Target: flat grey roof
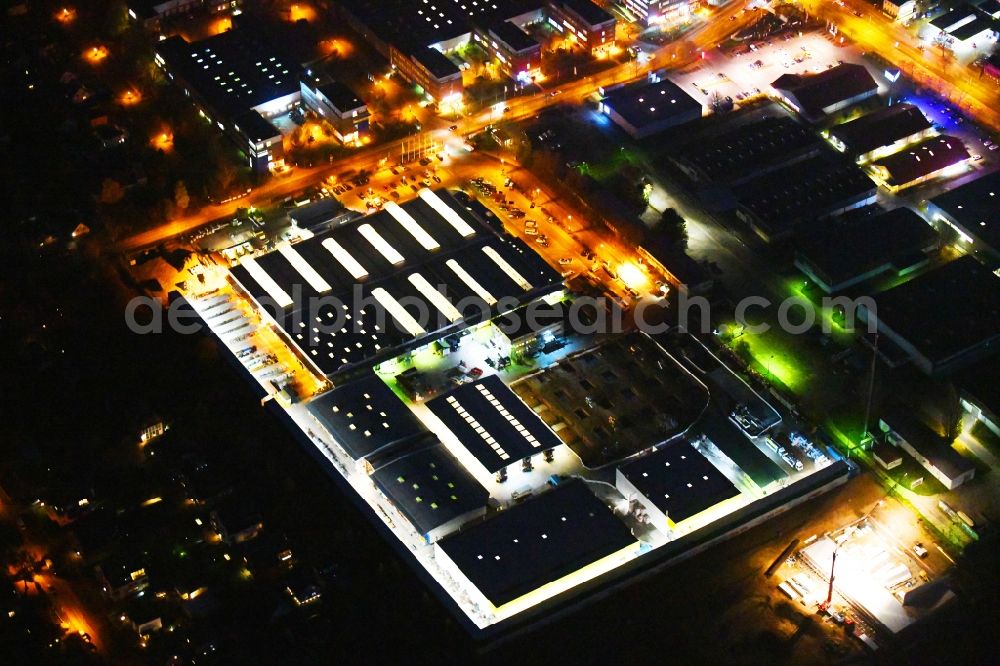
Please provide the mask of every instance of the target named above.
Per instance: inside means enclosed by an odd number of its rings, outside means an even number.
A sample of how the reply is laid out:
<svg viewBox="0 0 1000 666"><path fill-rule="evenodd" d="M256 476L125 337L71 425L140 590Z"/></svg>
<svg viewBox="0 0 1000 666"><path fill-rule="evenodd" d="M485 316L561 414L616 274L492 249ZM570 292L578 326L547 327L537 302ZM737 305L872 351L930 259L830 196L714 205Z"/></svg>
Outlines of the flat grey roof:
<svg viewBox="0 0 1000 666"><path fill-rule="evenodd" d="M971 233L980 238L995 251L1000 251L1000 170L961 185L930 200L932 203L946 213Z"/></svg>
<svg viewBox="0 0 1000 666"><path fill-rule="evenodd" d="M425 536L431 531L455 519L486 506L489 494L448 452L443 445L436 441L432 445L419 448L396 457L375 469L371 476L377 486L411 522L420 534Z"/></svg>
<svg viewBox="0 0 1000 666"><path fill-rule="evenodd" d="M740 491L706 458L687 441L679 440L664 445L652 453L620 466L618 470L639 492L659 509L674 523L678 523L712 507L721 502L739 495Z"/></svg>
<svg viewBox="0 0 1000 666"><path fill-rule="evenodd" d="M312 400L308 405L309 412L318 419L355 460L400 447L426 436L429 432L420 421L376 374L369 372L359 378L340 385Z"/></svg>
<svg viewBox="0 0 1000 666"><path fill-rule="evenodd" d="M687 114L696 109L700 111L703 105L669 79L664 78L654 84L643 81L626 85L612 90L606 94L604 103L634 127L641 128L675 116Z"/></svg>
<svg viewBox="0 0 1000 666"><path fill-rule="evenodd" d="M636 539L624 523L580 481L573 480L535 498L507 509L480 523L466 528L437 542L443 551L496 608L546 584L559 579L587 565L635 543Z"/></svg>
<svg viewBox="0 0 1000 666"><path fill-rule="evenodd" d="M905 339L931 361L943 361L965 350L992 340L1000 340L1000 279L971 256L967 255L875 296L878 320Z"/></svg>

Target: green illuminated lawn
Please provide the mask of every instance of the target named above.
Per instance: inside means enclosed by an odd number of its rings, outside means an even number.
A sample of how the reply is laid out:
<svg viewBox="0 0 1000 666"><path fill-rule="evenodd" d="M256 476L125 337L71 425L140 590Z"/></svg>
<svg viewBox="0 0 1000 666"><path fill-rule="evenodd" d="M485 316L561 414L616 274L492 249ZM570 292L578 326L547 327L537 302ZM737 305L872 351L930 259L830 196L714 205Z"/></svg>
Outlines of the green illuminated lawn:
<svg viewBox="0 0 1000 666"><path fill-rule="evenodd" d="M806 389L808 374L791 352L780 344L773 335L744 333L726 343L748 362L751 369L759 374L767 380L785 388L794 394L798 394Z"/></svg>
<svg viewBox="0 0 1000 666"><path fill-rule="evenodd" d="M846 325L844 314L829 307L823 308L822 299L827 296L820 288L801 275L788 279L787 286L790 295L808 302L812 305L816 314L816 323L835 340L846 345L853 341L853 333ZM862 326L863 322L856 317L854 326Z"/></svg>

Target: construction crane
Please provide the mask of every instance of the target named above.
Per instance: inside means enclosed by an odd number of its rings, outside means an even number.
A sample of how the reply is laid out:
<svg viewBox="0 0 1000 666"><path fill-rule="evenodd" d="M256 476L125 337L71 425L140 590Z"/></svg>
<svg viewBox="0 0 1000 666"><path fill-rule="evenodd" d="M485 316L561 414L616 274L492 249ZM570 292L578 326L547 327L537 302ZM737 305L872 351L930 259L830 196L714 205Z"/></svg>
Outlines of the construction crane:
<svg viewBox="0 0 1000 666"><path fill-rule="evenodd" d="M828 587L828 594L825 600L818 607L820 612L825 612L829 607L832 601L834 578L835 565L836 561L838 549L834 549L832 556Z"/></svg>

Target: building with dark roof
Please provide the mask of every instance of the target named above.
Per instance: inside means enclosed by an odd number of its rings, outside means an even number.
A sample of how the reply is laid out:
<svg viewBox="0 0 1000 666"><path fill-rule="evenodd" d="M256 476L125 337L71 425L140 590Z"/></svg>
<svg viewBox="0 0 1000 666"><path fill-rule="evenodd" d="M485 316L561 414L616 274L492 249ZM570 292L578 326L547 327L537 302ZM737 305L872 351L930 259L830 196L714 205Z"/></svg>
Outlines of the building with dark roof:
<svg viewBox="0 0 1000 666"><path fill-rule="evenodd" d="M740 204L735 215L745 222L765 241L772 242L788 238L802 222L820 220L845 211L874 203L877 189L872 180L849 159L836 154L821 154L815 157L783 167L743 183L734 191Z"/></svg>
<svg viewBox="0 0 1000 666"><path fill-rule="evenodd" d="M474 456L488 474L494 474L510 466L561 445L561 440L520 398L494 374L471 383L465 384L429 401L426 406L451 432L460 444Z"/></svg>
<svg viewBox="0 0 1000 666"><path fill-rule="evenodd" d="M182 36L174 36L155 44L155 61L166 73L194 102L203 116L227 135L247 158L252 169L262 172L283 161L282 134L269 120L294 109L300 102L300 66L284 56L278 48L258 32L241 28L224 32L197 42L187 42Z"/></svg>
<svg viewBox="0 0 1000 666"><path fill-rule="evenodd" d="M984 0L983 2L979 3L977 9L981 15L996 19L1000 19L1000 0Z"/></svg>
<svg viewBox="0 0 1000 666"><path fill-rule="evenodd" d="M956 41L962 44L971 43L977 40L987 39L991 39L996 32L997 28L994 20L988 19L977 15L972 21L953 30L948 35Z"/></svg>
<svg viewBox="0 0 1000 666"><path fill-rule="evenodd" d="M103 593L115 600L123 600L141 592L149 587L150 583L145 564L146 554L133 547L124 547L118 549L110 556L95 567L95 572Z"/></svg>
<svg viewBox="0 0 1000 666"><path fill-rule="evenodd" d="M644 259L662 273L669 283L681 293L691 295L708 293L714 287L714 278L705 267L677 246L676 242L661 229L655 227L648 231L637 250Z"/></svg>
<svg viewBox="0 0 1000 666"><path fill-rule="evenodd" d="M440 565L468 589L479 593L481 605L485 608L517 610L519 600L530 602L527 595L553 583L547 593L555 594L570 586L600 574L605 568L632 559L639 543L624 523L581 481L571 481L528 501L513 506L475 525L470 526L435 543L435 556Z"/></svg>
<svg viewBox="0 0 1000 666"><path fill-rule="evenodd" d="M241 495L229 495L220 500L210 512L210 518L212 526L222 540L231 545L244 542L254 538L264 529L263 519L253 500Z"/></svg>
<svg viewBox="0 0 1000 666"><path fill-rule="evenodd" d="M647 511L656 526L675 529L684 522L730 499L740 496L740 491L694 447L686 441L682 440L668 443L649 454L619 466L616 471L616 486L626 499L637 501Z"/></svg>
<svg viewBox="0 0 1000 666"><path fill-rule="evenodd" d="M850 155L862 163L897 152L910 145L927 138L933 133L933 126L916 106L906 103L902 103L882 108L843 124L831 128L825 133L836 148Z"/></svg>
<svg viewBox="0 0 1000 666"><path fill-rule="evenodd" d="M875 460L885 469L889 470L902 465L903 459L902 455L897 447L885 441L878 441L872 448L872 454Z"/></svg>
<svg viewBox="0 0 1000 666"><path fill-rule="evenodd" d="M375 373L369 372L361 377L340 385L310 401L308 405L309 412L323 426L354 460L367 460L373 457L412 446L416 442L429 438L430 434L420 421Z"/></svg>
<svg viewBox="0 0 1000 666"><path fill-rule="evenodd" d="M953 384L959 389L963 408L969 420L967 424L976 421L981 422L996 435L1000 437L1000 384L997 380L1000 375L1000 356L995 356L983 362L972 365L953 376Z"/></svg>
<svg viewBox="0 0 1000 666"><path fill-rule="evenodd" d="M666 25L672 25L690 16L692 5L685 0L622 0L618 5L625 8L627 15L643 26ZM712 4L718 4L713 0Z"/></svg>
<svg viewBox="0 0 1000 666"><path fill-rule="evenodd" d="M317 231L321 228L338 226L360 216L360 214L345 207L337 200L332 198L325 198L292 209L288 215L293 224L300 229L307 229L313 231Z"/></svg>
<svg viewBox="0 0 1000 666"><path fill-rule="evenodd" d="M416 199L401 206L389 202L382 211L337 227L292 246L285 246L257 258L245 258L229 273L232 281L271 317L302 356L319 372L330 375L391 358L497 314L502 307L511 309L562 288L562 277L520 240L498 234L444 190L434 192L424 189ZM454 304L469 305L461 312Z"/></svg>
<svg viewBox="0 0 1000 666"><path fill-rule="evenodd" d="M918 215L906 207L871 217L863 216L825 221L803 228L796 239L795 266L827 293L839 292L883 274L904 275L927 264L930 252L939 246L938 233Z"/></svg>
<svg viewBox="0 0 1000 666"><path fill-rule="evenodd" d="M784 116L767 118L735 127L715 136L700 137L675 151L671 151L670 159L693 180L700 182L724 182L734 186L784 166L819 154L822 144L813 132L792 118Z"/></svg>
<svg viewBox="0 0 1000 666"><path fill-rule="evenodd" d="M549 18L549 25L592 53L615 43L615 33L617 21L615 15L590 0L549 0L547 7Z"/></svg>
<svg viewBox="0 0 1000 666"><path fill-rule="evenodd" d="M334 81L326 81L313 77L303 78L301 85L301 96L303 104L331 126L337 139L343 143L357 142L368 129L370 114L366 104L347 85Z"/></svg>
<svg viewBox="0 0 1000 666"><path fill-rule="evenodd" d="M948 32L969 23L975 19L975 12L967 2L962 7L950 9L939 15L929 22L929 26L941 32Z"/></svg>
<svg viewBox="0 0 1000 666"><path fill-rule="evenodd" d="M539 300L493 319L492 323L502 340L501 353L509 356L520 357L543 346L565 331L570 309L563 300L552 304Z"/></svg>
<svg viewBox="0 0 1000 666"><path fill-rule="evenodd" d="M999 13L995 2L986 2L977 7L970 2L949 10L929 22L921 31L921 36L929 41L934 40L944 42L952 47L969 45L977 41L985 41L993 38L998 31L997 19Z"/></svg>
<svg viewBox="0 0 1000 666"><path fill-rule="evenodd" d="M771 84L784 101L807 120L814 123L829 115L878 94L878 85L864 65L845 63L815 74L784 74Z"/></svg>
<svg viewBox="0 0 1000 666"><path fill-rule="evenodd" d="M182 16L203 10L213 14L223 13L238 9L243 5L243 0L227 0L223 1L215 0L129 0L126 7L129 18L139 23L148 30L157 31L161 29L163 20L176 16Z"/></svg>
<svg viewBox="0 0 1000 666"><path fill-rule="evenodd" d="M530 81L532 76L537 76L541 69L541 56L542 46L535 38L530 36L511 21L501 21L484 30L473 31L473 39L481 45L489 53L499 61L501 70L513 79L525 82Z"/></svg>
<svg viewBox="0 0 1000 666"><path fill-rule="evenodd" d="M983 65L983 73L987 76L997 81L1000 81L1000 52L996 52L987 57Z"/></svg>
<svg viewBox="0 0 1000 666"><path fill-rule="evenodd" d="M928 215L934 223L948 226L957 233L962 246L975 254L991 268L1000 267L1000 170L968 182L933 198L926 203Z"/></svg>
<svg viewBox="0 0 1000 666"><path fill-rule="evenodd" d="M669 79L662 79L655 82L641 81L608 90L600 108L617 124L634 138L643 138L657 133L671 127L699 119L702 115L702 105Z"/></svg>
<svg viewBox="0 0 1000 666"><path fill-rule="evenodd" d="M458 529L462 525L485 514L488 493L448 452L442 444L436 442L401 454L374 468L371 477L376 486L400 511L429 544Z"/></svg>
<svg viewBox="0 0 1000 666"><path fill-rule="evenodd" d="M882 9L883 13L898 22L906 22L911 19L916 10L916 4L915 0L883 0L882 5Z"/></svg>
<svg viewBox="0 0 1000 666"><path fill-rule="evenodd" d="M541 17L538 5L530 0L510 0L500 3L488 1L470 2L463 0L431 0L419 3L408 0L386 0L375 3L364 0L343 0L337 5L342 17L389 60L392 67L404 77L418 85L435 100L449 102L463 94L462 76L458 63L445 55L468 43L476 31L483 37L490 27L512 19L517 27Z"/></svg>
<svg viewBox="0 0 1000 666"><path fill-rule="evenodd" d="M871 174L881 185L894 192L920 184L941 176L961 170L972 159L961 139L946 134L926 139L897 153L873 160L870 164Z"/></svg>
<svg viewBox="0 0 1000 666"><path fill-rule="evenodd" d="M885 434L886 441L903 449L909 454L948 489L952 490L973 478L975 474L975 466L951 447L947 441L914 417L910 408L900 406L886 410L879 420L879 427Z"/></svg>
<svg viewBox="0 0 1000 666"><path fill-rule="evenodd" d="M903 349L918 368L928 375L937 376L947 375L996 352L1000 347L1000 278L969 256L963 256L940 268L933 270L875 296L876 319L879 332ZM860 313L868 319L874 315L862 307Z"/></svg>

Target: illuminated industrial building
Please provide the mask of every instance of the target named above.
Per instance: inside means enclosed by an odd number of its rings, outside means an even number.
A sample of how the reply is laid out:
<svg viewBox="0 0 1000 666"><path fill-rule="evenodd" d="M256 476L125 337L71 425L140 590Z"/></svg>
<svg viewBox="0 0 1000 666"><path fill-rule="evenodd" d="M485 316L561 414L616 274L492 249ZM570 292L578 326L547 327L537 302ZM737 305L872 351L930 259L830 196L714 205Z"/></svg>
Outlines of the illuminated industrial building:
<svg viewBox="0 0 1000 666"><path fill-rule="evenodd" d="M689 16L692 3L687 0L619 0L618 4L637 22L644 26L651 26L658 25L669 26Z"/></svg>
<svg viewBox="0 0 1000 666"><path fill-rule="evenodd" d="M816 74L785 74L774 81L771 85L781 99L790 107L811 123L817 123L827 116L876 95L878 91L878 85L865 66L851 63L845 63Z"/></svg>
<svg viewBox="0 0 1000 666"><path fill-rule="evenodd" d="M474 634L504 632L558 605L575 602L648 566L678 561L846 480L847 467L815 449L808 469L784 466L721 412L706 418L711 389L647 334L634 333L605 340L567 343L580 334L566 324L574 308L558 273L520 241L492 230L471 201L465 205L447 191L420 190L415 200L330 227L316 226L316 235L261 256L246 257L228 273L230 295L191 302L207 322L230 297L250 306L245 321L275 337L289 362L320 382L309 394L297 393L266 369L255 376L274 405L290 418L307 449L392 537L391 541L432 580L438 596ZM773 428L781 417L753 391L721 365L713 375L733 400L748 405L759 400L760 426ZM556 355L533 370L496 363L496 357L533 347ZM222 314L213 330L239 356L246 324ZM526 328L518 320L544 302L540 319ZM611 427L620 441L612 448L602 444Z"/></svg>
<svg viewBox="0 0 1000 666"><path fill-rule="evenodd" d="M346 143L356 141L367 128L369 114L366 105L344 85L311 76L258 31L247 27L240 27L197 42L187 42L182 36L174 36L155 44L155 62L198 108L200 115L227 135L247 158L250 167L259 172L265 172L284 163L282 132L273 124L273 120L304 104L332 127L338 139Z"/></svg>
<svg viewBox="0 0 1000 666"><path fill-rule="evenodd" d="M257 171L266 171L270 166L282 163L284 155L281 132L269 121L299 105L301 68L284 56L260 35L237 28L198 42L188 42L178 35L155 44L155 61L197 107L201 116L228 136L247 157L250 167Z"/></svg>
<svg viewBox="0 0 1000 666"><path fill-rule="evenodd" d="M972 158L960 138L952 136L942 135L927 139L917 144L893 154L873 160L868 167L877 182L893 192L915 186L941 176L960 173Z"/></svg>
<svg viewBox="0 0 1000 666"><path fill-rule="evenodd" d="M549 25L592 53L614 43L617 20L613 14L589 0L550 0L547 7Z"/></svg>
<svg viewBox="0 0 1000 666"><path fill-rule="evenodd" d="M187 15L200 11L216 14L228 12L238 12L244 0L129 0L126 5L129 18L139 23L146 29L152 31L157 31L161 29L163 20L173 17Z"/></svg>
<svg viewBox="0 0 1000 666"><path fill-rule="evenodd" d="M525 67L537 68L539 63L536 42L521 30L522 26L543 20L540 7L529 0L499 3L488 1L432 0L413 2L406 0L372 3L365 0L346 0L337 5L341 17L388 59L393 69L435 101L448 103L460 100L463 93L462 69L467 66L455 52L474 39L499 61L504 72L516 80L530 77L530 70L519 69Z"/></svg>

